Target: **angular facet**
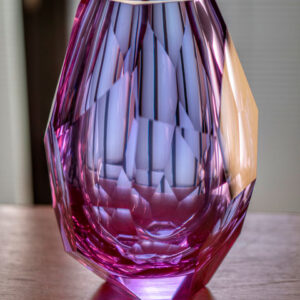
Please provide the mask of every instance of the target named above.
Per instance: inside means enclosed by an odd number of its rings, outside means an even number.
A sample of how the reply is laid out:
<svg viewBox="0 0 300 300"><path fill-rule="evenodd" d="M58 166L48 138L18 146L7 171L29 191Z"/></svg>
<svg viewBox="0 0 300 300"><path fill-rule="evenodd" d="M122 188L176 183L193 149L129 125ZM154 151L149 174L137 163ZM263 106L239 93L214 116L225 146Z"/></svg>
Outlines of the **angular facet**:
<svg viewBox="0 0 300 300"><path fill-rule="evenodd" d="M187 299L209 281L240 233L256 178L257 108L223 20L214 0L151 3L130 5L107 0L82 0L77 12L69 45L45 137L45 141L54 206L65 250L84 265L137 299Z"/></svg>
<svg viewBox="0 0 300 300"><path fill-rule="evenodd" d="M220 123L221 138L222 148L224 153L226 169L231 189L233 196L237 196L241 192L256 178L257 156L258 122L258 112L257 107L238 57L233 43L229 35L225 44L225 63L223 75Z"/></svg>

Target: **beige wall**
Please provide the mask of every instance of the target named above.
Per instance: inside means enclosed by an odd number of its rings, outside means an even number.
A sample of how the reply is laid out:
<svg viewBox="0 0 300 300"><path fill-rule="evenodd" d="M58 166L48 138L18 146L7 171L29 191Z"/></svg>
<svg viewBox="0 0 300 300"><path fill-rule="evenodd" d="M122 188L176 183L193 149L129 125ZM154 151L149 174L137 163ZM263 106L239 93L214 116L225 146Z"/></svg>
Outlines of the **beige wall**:
<svg viewBox="0 0 300 300"><path fill-rule="evenodd" d="M299 194L300 178L300 0L217 0L230 31L251 86L260 112L258 177L253 199L251 205L251 209L257 211L300 212L300 198Z"/></svg>
<svg viewBox="0 0 300 300"><path fill-rule="evenodd" d="M21 1L15 0L0 0L0 203L16 203L23 204L32 202L31 181L28 121L25 72L23 33L22 22L22 5Z"/></svg>

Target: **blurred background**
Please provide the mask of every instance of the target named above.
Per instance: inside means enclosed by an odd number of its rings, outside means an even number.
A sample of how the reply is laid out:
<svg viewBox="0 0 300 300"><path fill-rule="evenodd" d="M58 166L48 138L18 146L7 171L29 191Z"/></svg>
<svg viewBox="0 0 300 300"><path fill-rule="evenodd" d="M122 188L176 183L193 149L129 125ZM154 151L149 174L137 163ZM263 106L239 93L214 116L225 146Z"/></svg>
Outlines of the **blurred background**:
<svg viewBox="0 0 300 300"><path fill-rule="evenodd" d="M21 204L51 204L49 184L43 142L43 137L72 24L79 0L0 0L0 156L0 203ZM234 41L260 111L258 178L251 204L251 211L276 212L300 212L300 200L298 186L300 186L300 0L217 0Z"/></svg>

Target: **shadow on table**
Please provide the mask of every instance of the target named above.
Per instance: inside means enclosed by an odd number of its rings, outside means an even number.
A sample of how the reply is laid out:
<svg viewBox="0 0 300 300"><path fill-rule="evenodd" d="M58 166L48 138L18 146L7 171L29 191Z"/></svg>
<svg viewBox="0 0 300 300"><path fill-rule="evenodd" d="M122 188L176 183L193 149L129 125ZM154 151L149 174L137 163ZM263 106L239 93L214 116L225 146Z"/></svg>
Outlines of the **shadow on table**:
<svg viewBox="0 0 300 300"><path fill-rule="evenodd" d="M117 287L107 282L106 282L99 288L91 299L92 300L134 300L134 298L130 296ZM208 288L203 288L192 297L184 298L180 297L175 300L215 300L215 299Z"/></svg>

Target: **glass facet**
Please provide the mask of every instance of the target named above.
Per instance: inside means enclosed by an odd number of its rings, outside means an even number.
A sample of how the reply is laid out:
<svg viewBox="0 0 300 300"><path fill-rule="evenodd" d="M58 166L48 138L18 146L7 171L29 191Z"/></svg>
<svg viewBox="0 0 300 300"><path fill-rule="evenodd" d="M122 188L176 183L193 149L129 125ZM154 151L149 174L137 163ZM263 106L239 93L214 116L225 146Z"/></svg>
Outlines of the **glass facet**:
<svg viewBox="0 0 300 300"><path fill-rule="evenodd" d="M45 137L45 141L54 206L65 250L86 266L104 278L121 287L132 296L141 299L184 299L208 282L239 235L251 196L256 178L258 111L235 49L223 19L214 0L203 0L157 3L124 3L105 0L82 0L78 9Z"/></svg>

